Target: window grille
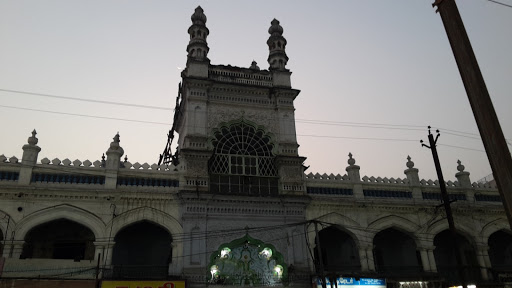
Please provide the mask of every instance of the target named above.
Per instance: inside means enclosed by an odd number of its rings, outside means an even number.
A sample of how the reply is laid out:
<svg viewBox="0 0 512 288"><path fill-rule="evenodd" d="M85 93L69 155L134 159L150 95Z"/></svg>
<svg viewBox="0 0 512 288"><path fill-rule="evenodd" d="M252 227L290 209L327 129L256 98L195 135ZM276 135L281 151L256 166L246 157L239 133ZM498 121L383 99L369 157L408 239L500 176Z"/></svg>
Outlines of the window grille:
<svg viewBox="0 0 512 288"><path fill-rule="evenodd" d="M252 126L242 122L228 127L223 126L214 133L214 138L212 142L214 149L214 153L209 162L210 182L211 192L225 194L239 194L264 196L269 195L277 195L277 172L274 161L275 158L272 152L273 146L268 135Z"/></svg>

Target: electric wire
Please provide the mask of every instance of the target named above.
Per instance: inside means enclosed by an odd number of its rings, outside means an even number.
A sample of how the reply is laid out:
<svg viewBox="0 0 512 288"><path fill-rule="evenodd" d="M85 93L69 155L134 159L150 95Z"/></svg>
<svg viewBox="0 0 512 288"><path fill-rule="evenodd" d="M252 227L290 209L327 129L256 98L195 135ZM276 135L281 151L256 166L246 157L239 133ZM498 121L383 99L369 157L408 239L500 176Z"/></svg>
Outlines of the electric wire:
<svg viewBox="0 0 512 288"><path fill-rule="evenodd" d="M294 121L301 123L319 125L328 125L379 129L395 129L400 130L423 131L425 126L421 125L388 124L378 123L344 121L314 120L316 119L302 119L298 118ZM62 96L32 92L6 89L0 89L0 91L14 93L40 96L71 100L105 104L142 108L171 111L174 109L155 106L109 101ZM446 133L449 132L453 135L464 137L464 136L458 134L465 134L472 137L466 137L469 138L480 139L478 134L437 127ZM29 109L31 108L26 108L11 106L4 106L2 107L17 109ZM169 123L153 122L149 122L152 124L171 125ZM138 122L134 120L122 119L115 118L109 120L133 121ZM59 113L61 112L47 111L42 110L40 112L55 113ZM87 117L87 116L80 114L75 116ZM205 111L201 111L202 113L206 113ZM37 111L35 108L33 111ZM144 120L142 123L146 123Z"/></svg>
<svg viewBox="0 0 512 288"><path fill-rule="evenodd" d="M41 112L48 113L64 115L73 116L102 119L124 121L129 122L149 124L162 125L169 126L170 123L157 122L151 121L135 120L131 119L100 116L73 113L52 111L39 109L28 108L20 107L5 105L0 105L0 107L22 110ZM407 142L414 142L419 140L411 139L389 138L361 137L337 136L324 135L303 134L296 134L296 136L303 137L329 138L334 139L341 139L364 140L386 141ZM480 152L482 151L476 149L454 146L451 148L459 148L469 150L474 150ZM394 127L389 129L395 129ZM458 136L456 135L452 133L453 135Z"/></svg>
<svg viewBox="0 0 512 288"><path fill-rule="evenodd" d="M47 97L61 99L86 102L98 103L102 104L115 105L131 107L162 110L169 111L173 110L170 108L137 104L132 104L128 103L100 100L81 98L62 96L47 94L40 93L30 92L15 90L4 89L0 89L0 91L13 93L31 95Z"/></svg>
<svg viewBox="0 0 512 288"><path fill-rule="evenodd" d="M512 5L507 4L494 0L487 0L490 2L504 6L510 8L512 8Z"/></svg>

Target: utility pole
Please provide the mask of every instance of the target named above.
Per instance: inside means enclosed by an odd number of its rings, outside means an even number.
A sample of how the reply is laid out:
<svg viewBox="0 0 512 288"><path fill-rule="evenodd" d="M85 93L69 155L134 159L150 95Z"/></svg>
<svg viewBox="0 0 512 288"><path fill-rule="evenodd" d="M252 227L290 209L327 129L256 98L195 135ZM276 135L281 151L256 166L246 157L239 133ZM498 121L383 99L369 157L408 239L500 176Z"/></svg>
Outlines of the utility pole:
<svg viewBox="0 0 512 288"><path fill-rule="evenodd" d="M437 135L435 139L433 135L430 130L432 128L428 125L428 138L430 146L423 144L423 140L420 141L423 147L427 147L431 150L437 174L440 188L441 192L442 200L445 210L451 234L453 251L455 251L456 260L458 273L463 287L467 288L467 284L465 280L465 276L462 267L462 258L460 254L460 250L457 245L457 234L456 229L454 224L453 215L451 210L450 201L447 191L438 155L436 145L438 138L440 135L439 130L436 130Z"/></svg>
<svg viewBox="0 0 512 288"><path fill-rule="evenodd" d="M512 158L499 122L478 64L470 42L457 7L455 0L435 0L432 7L437 7L436 12L439 12L453 52L477 125L488 157L509 222L512 229Z"/></svg>
<svg viewBox="0 0 512 288"><path fill-rule="evenodd" d="M318 225L318 221L314 220L315 228L315 232L316 238L315 236L316 242L315 240L318 253L318 261L319 259L317 270L319 275L322 287L322 288L326 288L326 284L324 272L322 250L320 244L320 238L317 225Z"/></svg>

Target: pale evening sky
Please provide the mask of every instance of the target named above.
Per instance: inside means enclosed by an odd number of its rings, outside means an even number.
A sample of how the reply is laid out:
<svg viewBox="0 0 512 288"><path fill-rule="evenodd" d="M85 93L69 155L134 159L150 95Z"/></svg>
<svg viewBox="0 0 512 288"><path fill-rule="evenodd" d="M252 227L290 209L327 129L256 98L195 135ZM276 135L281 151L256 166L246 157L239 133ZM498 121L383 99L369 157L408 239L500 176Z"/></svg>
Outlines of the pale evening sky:
<svg viewBox="0 0 512 288"><path fill-rule="evenodd" d="M40 158L96 161L107 150L113 136L119 131L123 148L130 162L155 164L166 143L166 133L170 129L180 73L186 62L187 31L194 8L201 4L207 17L209 56L211 63L247 67L254 59L262 69L268 69L267 31L273 18L280 20L287 41L288 67L292 72L292 86L302 91L295 101L299 154L306 157L307 172L344 174L349 151L361 167L361 175L403 178L407 154L411 156L422 179L437 179L430 150L420 147L419 139L427 140L427 125L441 129L438 147L445 180L455 180L457 160L461 159L473 182L491 173L474 118L439 15L435 13L430 0L371 1L367 0L323 1L156 1L50 0L44 1L0 0L0 89L22 91L96 100L156 106L171 110L148 109L68 100L0 91L0 154L21 158L23 146L33 129L38 131ZM512 33L512 8L482 0L459 0L457 3L506 138L512 143ZM22 110L13 107L163 123L168 125L131 122ZM512 0L501 0L508 5Z"/></svg>

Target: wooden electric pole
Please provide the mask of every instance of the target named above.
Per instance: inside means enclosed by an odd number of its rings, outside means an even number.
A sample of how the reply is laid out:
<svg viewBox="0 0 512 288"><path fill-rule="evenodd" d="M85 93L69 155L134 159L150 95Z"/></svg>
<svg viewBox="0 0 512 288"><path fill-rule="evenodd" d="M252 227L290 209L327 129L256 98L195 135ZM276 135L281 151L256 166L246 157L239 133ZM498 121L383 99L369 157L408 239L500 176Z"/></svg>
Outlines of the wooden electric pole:
<svg viewBox="0 0 512 288"><path fill-rule="evenodd" d="M441 192L442 200L445 210L451 234L451 239L452 251L454 251L456 260L458 274L463 287L466 288L467 285L463 268L462 258L460 254L460 250L457 244L457 232L455 226L452 212L450 204L451 204L447 191L438 155L436 145L439 135L440 137L439 130L435 130L437 134L435 140L433 135L430 130L432 128L428 125L428 138L430 146L423 144L423 140L420 141L423 147L427 147L431 150L436 170L438 176L438 180Z"/></svg>
<svg viewBox="0 0 512 288"><path fill-rule="evenodd" d="M463 83L469 99L470 103L490 164L511 228L512 228L512 158L499 122L474 53L455 2L455 0L435 0L432 7L437 7L447 34Z"/></svg>

